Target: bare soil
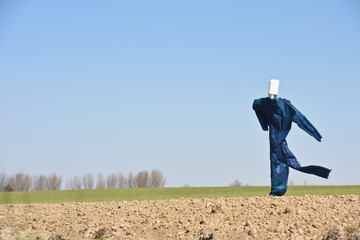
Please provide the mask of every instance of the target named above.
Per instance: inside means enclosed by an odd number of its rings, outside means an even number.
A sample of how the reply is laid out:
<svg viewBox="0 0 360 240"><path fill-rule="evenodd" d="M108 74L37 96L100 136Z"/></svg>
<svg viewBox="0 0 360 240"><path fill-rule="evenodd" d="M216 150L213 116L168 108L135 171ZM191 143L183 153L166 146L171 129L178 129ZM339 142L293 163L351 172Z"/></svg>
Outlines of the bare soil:
<svg viewBox="0 0 360 240"><path fill-rule="evenodd" d="M343 196L335 195L333 196L276 197L266 197L199 199L116 202L82 203L0 205L0 239L142 239L360 239L360 195L351 195Z"/></svg>

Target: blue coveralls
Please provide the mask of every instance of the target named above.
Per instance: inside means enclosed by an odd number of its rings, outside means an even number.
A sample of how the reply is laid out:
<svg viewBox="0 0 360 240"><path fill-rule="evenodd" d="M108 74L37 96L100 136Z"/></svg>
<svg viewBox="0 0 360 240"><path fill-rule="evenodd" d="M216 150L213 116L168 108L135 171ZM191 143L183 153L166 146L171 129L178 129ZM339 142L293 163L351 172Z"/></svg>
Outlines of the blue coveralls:
<svg viewBox="0 0 360 240"><path fill-rule="evenodd" d="M327 179L331 170L320 166L313 165L302 167L288 147L285 139L291 128L292 121L296 123L303 130L320 142L322 137L315 127L307 120L307 118L292 105L288 99L276 98L272 99L268 98L262 98L254 100L253 107L263 130L265 131L269 130L270 146L271 174L271 190L270 195L275 196L279 196L284 195L287 189L289 169L289 166L297 170L302 172L316 175Z"/></svg>

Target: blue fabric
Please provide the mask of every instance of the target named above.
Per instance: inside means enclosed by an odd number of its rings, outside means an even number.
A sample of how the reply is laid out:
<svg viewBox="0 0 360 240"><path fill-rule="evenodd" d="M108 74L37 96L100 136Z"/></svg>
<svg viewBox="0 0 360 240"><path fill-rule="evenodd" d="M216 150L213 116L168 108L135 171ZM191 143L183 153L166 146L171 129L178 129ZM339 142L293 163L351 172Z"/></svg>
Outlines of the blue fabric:
<svg viewBox="0 0 360 240"><path fill-rule="evenodd" d="M264 131L269 131L270 145L271 175L271 190L270 195L277 196L284 195L287 189L289 169L289 167L302 172L319 176L327 179L331 170L320 166L312 165L302 167L288 147L285 139L289 132L290 131L292 122L294 122L303 130L320 142L322 137L315 127L310 123L304 115L293 106L289 100L280 98L276 98L272 99L268 98L262 98L254 100L253 107L261 126Z"/></svg>

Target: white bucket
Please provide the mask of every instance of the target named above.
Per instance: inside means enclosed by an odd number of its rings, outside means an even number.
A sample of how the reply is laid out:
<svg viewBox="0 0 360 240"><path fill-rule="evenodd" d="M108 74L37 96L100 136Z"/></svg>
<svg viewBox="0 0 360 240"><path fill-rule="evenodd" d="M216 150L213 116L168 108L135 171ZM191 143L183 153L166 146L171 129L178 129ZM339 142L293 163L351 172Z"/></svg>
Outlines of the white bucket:
<svg viewBox="0 0 360 240"><path fill-rule="evenodd" d="M269 94L268 92L269 98L276 98L278 96L279 88L279 80L273 79L270 80L269 89Z"/></svg>

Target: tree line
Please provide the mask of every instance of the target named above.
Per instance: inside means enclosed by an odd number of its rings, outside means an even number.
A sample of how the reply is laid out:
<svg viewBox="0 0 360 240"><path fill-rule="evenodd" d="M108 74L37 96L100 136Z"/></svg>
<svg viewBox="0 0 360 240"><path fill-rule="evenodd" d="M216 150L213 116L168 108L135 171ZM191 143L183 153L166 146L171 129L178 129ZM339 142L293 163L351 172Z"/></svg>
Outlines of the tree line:
<svg viewBox="0 0 360 240"><path fill-rule="evenodd" d="M127 188L136 188L159 187L165 187L166 183L166 179L161 171L157 169L155 169L150 172L146 171L141 171L135 175L131 172L126 175L120 172L116 173L111 173L105 176L100 173L96 176L91 173L85 174L82 176L75 176L72 178L67 180L65 184L64 184L61 176L55 173L51 173L48 175L39 175L33 176L23 173L19 173L8 175L4 173L0 173L0 191L37 191L58 190L62 190L63 184L66 190L96 189Z"/></svg>

